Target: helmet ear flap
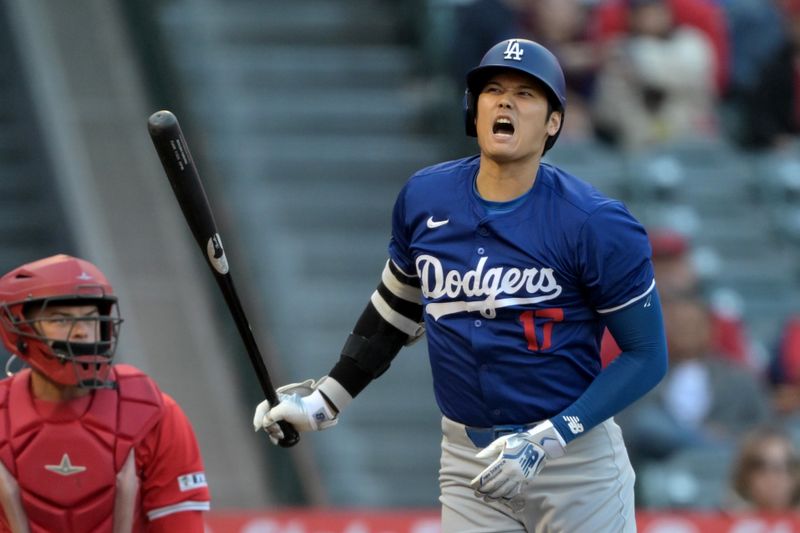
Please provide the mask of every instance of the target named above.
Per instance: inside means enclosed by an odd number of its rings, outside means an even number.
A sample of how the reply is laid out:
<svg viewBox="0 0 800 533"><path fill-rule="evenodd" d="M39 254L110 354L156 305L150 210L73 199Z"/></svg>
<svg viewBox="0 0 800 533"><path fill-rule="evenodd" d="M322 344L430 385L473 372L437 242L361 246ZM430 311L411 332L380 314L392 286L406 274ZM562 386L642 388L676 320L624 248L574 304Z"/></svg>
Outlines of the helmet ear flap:
<svg viewBox="0 0 800 533"><path fill-rule="evenodd" d="M467 88L464 94L464 100L463 104L464 110L465 130L467 136L477 137L477 132L475 124L476 115L475 110L475 104L476 106L475 98L471 90Z"/></svg>
<svg viewBox="0 0 800 533"><path fill-rule="evenodd" d="M5 346L7 350L13 354L15 347L20 355L27 355L29 348L28 343L22 335L19 326L24 321L23 317L18 315L17 311L22 312L21 309L14 311L7 305L4 304L0 306L0 340Z"/></svg>

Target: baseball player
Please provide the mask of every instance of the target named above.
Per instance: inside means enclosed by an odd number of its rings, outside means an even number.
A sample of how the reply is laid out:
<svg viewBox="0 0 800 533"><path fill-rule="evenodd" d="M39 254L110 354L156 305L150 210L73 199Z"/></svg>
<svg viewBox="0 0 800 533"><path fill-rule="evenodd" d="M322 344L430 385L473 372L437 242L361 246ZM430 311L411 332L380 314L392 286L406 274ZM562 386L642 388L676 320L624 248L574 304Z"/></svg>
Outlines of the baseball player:
<svg viewBox="0 0 800 533"><path fill-rule="evenodd" d="M209 509L210 496L198 447L191 425L179 406L146 375L129 365L112 365L121 322L113 290L103 273L87 261L59 254L18 267L0 278L0 336L7 350L31 366L0 382L0 511L0 531L17 533L86 532L204 532L203 512Z"/></svg>
<svg viewBox="0 0 800 533"><path fill-rule="evenodd" d="M328 376L282 387L279 405L258 404L254 418L255 429L266 428L273 440L282 436L276 421L285 419L302 432L332 427L345 407L370 381L381 375L401 348L427 332L428 349L443 432L440 478L443 531L448 532L634 532L634 474L614 415L648 391L665 375L666 344L646 232L621 203L607 198L588 184L540 160L560 134L566 105L564 75L554 55L532 40L512 39L496 44L467 76L465 107L467 135L477 136L480 155L434 165L415 173L401 191L394 206L389 257L377 287ZM602 373L598 345L606 325L623 351Z"/></svg>

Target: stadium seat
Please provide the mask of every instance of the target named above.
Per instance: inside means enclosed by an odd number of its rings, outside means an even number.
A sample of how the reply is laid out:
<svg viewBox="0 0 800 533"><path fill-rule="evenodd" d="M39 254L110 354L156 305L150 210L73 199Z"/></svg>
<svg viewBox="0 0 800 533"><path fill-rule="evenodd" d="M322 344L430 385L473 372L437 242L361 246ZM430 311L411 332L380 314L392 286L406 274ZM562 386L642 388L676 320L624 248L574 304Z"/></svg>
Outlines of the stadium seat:
<svg viewBox="0 0 800 533"><path fill-rule="evenodd" d="M761 193L761 197L765 202L773 204L786 204L800 206L800 156L793 152L786 154L775 154L763 155L757 158L754 165L754 174L757 186Z"/></svg>
<svg viewBox="0 0 800 533"><path fill-rule="evenodd" d="M697 140L661 145L639 153L631 154L628 160L628 170L633 200L655 203L680 203L689 205L708 213L725 212L730 209L731 204L749 203L752 195L752 182L749 158L736 152L731 146L721 142L699 139Z"/></svg>
<svg viewBox="0 0 800 533"><path fill-rule="evenodd" d="M545 155L544 160L553 164L589 182L606 195L619 198L625 196L627 192L627 174L622 155L618 152L610 149L606 146L594 141L563 140L567 142L560 141Z"/></svg>
<svg viewBox="0 0 800 533"><path fill-rule="evenodd" d="M640 498L639 505L650 508L671 508L717 509L724 505L727 494L733 451L722 447L699 449L687 449L662 462L645 464L639 468L637 480Z"/></svg>
<svg viewBox="0 0 800 533"><path fill-rule="evenodd" d="M772 219L774 234L781 240L795 245L800 244L800 205L795 206L777 206L773 208Z"/></svg>

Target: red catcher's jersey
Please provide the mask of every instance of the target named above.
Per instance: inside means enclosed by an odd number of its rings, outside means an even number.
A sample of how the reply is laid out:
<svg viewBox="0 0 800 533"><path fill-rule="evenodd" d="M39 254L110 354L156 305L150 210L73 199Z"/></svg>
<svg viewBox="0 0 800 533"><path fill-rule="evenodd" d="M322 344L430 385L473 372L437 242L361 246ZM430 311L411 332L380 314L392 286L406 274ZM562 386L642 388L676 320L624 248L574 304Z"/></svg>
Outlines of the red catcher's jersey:
<svg viewBox="0 0 800 533"><path fill-rule="evenodd" d="M30 394L30 371L25 371L0 382L0 460L6 472L0 472L4 508L8 497L8 487L18 484L22 509L31 533L59 531L111 532L115 522L129 524L133 531L143 531L147 521L182 511L208 510L210 499L198 446L190 424L178 405L147 376L131 366L115 364L114 371L118 389L100 389L85 397L62 403L37 401ZM0 508L0 530L9 531L6 514Z"/></svg>

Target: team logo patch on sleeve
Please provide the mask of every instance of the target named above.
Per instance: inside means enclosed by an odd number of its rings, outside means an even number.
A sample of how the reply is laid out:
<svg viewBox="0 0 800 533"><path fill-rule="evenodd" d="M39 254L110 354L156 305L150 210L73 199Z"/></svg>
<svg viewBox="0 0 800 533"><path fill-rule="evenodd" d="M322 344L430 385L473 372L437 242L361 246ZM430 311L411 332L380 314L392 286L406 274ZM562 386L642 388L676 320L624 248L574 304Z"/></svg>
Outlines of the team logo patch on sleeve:
<svg viewBox="0 0 800 533"><path fill-rule="evenodd" d="M183 492L199 488L207 487L206 477L204 472L196 472L180 476L177 478L179 485L180 491Z"/></svg>

